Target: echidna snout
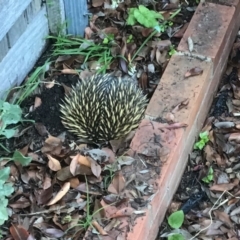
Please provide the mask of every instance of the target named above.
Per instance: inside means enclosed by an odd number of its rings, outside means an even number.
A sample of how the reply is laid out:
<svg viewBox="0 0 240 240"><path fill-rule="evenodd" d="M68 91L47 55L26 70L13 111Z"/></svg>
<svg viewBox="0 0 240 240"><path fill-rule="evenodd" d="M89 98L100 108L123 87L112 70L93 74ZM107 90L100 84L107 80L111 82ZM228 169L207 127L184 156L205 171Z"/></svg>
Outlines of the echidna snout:
<svg viewBox="0 0 240 240"><path fill-rule="evenodd" d="M65 96L64 102L60 106L61 116L63 125L72 133L76 135L81 139L90 142L99 143L117 139L127 134L131 131L136 128L143 117L147 102L147 98L143 95L142 90L138 88L136 84L129 80L124 80L111 75L112 74L106 74L104 75L96 75L78 82L76 86L72 88L71 92Z"/></svg>

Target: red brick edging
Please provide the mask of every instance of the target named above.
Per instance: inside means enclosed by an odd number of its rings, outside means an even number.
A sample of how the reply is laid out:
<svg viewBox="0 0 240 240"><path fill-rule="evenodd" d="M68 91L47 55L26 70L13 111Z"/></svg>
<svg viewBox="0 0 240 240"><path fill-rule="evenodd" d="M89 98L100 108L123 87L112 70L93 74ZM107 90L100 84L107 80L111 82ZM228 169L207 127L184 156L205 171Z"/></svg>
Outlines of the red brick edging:
<svg viewBox="0 0 240 240"><path fill-rule="evenodd" d="M188 125L186 129L180 128L175 131L176 135L171 150L166 161L161 169L161 177L157 180L158 188L153 198L146 211L146 216L138 218L135 224L127 235L127 240L155 240L157 235L159 226L164 218L166 211L177 188L186 165L189 154L206 117L212 102L214 94L218 86L221 76L224 72L231 48L240 25L240 4L239 0L227 0L227 6L217 4L207 3L199 4L197 9L178 47L178 53L172 57L152 98L146 112L146 117L140 125L132 142L141 141L141 136L145 136L147 133L143 125L169 112L178 104L185 99L189 98L189 103L187 107L175 113L175 118L180 122ZM202 75L192 77L188 78L184 78L185 73L190 69L195 67L199 67L203 69ZM193 51L189 52L188 37L193 43ZM136 146L135 151L140 151Z"/></svg>

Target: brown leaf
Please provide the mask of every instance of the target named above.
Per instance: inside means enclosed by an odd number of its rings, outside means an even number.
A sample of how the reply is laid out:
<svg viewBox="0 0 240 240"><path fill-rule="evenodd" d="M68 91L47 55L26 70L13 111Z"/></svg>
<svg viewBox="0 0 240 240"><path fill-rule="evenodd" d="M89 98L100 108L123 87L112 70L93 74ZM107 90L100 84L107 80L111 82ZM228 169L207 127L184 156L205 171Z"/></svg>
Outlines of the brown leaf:
<svg viewBox="0 0 240 240"><path fill-rule="evenodd" d="M114 213L111 217L112 218L120 217L131 216L134 212L134 210L133 209L129 207L124 207L126 208L123 208Z"/></svg>
<svg viewBox="0 0 240 240"><path fill-rule="evenodd" d="M81 154L78 154L72 158L70 165L70 171L73 176L75 176L75 173L77 169L79 164L78 163L78 159L80 155Z"/></svg>
<svg viewBox="0 0 240 240"><path fill-rule="evenodd" d="M35 97L34 107L34 111L37 107L41 106L42 102L41 98L37 97Z"/></svg>
<svg viewBox="0 0 240 240"><path fill-rule="evenodd" d="M233 183L217 184L214 185L210 187L210 190L213 191L221 191L219 192L229 191L233 189L233 188L239 184L239 179L234 179Z"/></svg>
<svg viewBox="0 0 240 240"><path fill-rule="evenodd" d="M104 2L104 0L92 0L92 6L95 7L100 7Z"/></svg>
<svg viewBox="0 0 240 240"><path fill-rule="evenodd" d="M72 189L73 187L75 189L78 185L79 187L80 182L78 178L74 177L76 178L72 178L68 181L70 181L70 185Z"/></svg>
<svg viewBox="0 0 240 240"><path fill-rule="evenodd" d="M69 191L70 187L70 182L66 182L66 184L65 182L61 189L55 196L47 205L48 206L55 204L57 202L63 198L64 195L65 197L65 194Z"/></svg>
<svg viewBox="0 0 240 240"><path fill-rule="evenodd" d="M67 68L68 69L63 69L62 68L61 73L66 74L74 75L78 75L78 72L76 70ZM62 85L64 84L62 83L61 83Z"/></svg>
<svg viewBox="0 0 240 240"><path fill-rule="evenodd" d="M49 176L45 176L45 178L43 184L43 189L48 189L51 185L51 178Z"/></svg>
<svg viewBox="0 0 240 240"><path fill-rule="evenodd" d="M143 28L141 31L143 37L147 37L152 33L153 29L151 28Z"/></svg>
<svg viewBox="0 0 240 240"><path fill-rule="evenodd" d="M40 195L37 199L38 200L38 204L43 205L41 204L46 204L51 199L53 191L53 187L51 185L49 188L42 191Z"/></svg>
<svg viewBox="0 0 240 240"><path fill-rule="evenodd" d="M142 89L145 90L148 88L148 77L146 73L144 72L143 71L139 79L139 84Z"/></svg>
<svg viewBox="0 0 240 240"><path fill-rule="evenodd" d="M10 230L10 232L14 240L24 240L28 239L29 235L29 233L26 229L19 225L12 224L12 225L9 230Z"/></svg>
<svg viewBox="0 0 240 240"><path fill-rule="evenodd" d="M48 134L48 132L45 126L41 123L35 123L34 125L39 134L39 135L44 136Z"/></svg>
<svg viewBox="0 0 240 240"><path fill-rule="evenodd" d="M21 152L23 156L26 156L28 152L29 144L27 145L18 151Z"/></svg>
<svg viewBox="0 0 240 240"><path fill-rule="evenodd" d="M123 175L121 171L117 172L116 172L113 179L111 184L109 185L108 190L110 193L119 194L120 194L120 193L125 187L125 180Z"/></svg>
<svg viewBox="0 0 240 240"><path fill-rule="evenodd" d="M97 178L100 177L101 173L101 168L99 164L97 164L93 159L91 162L91 168L92 172Z"/></svg>
<svg viewBox="0 0 240 240"><path fill-rule="evenodd" d="M184 77L186 78L199 75L203 73L203 69L199 67L195 67L191 69L185 73Z"/></svg>
<svg viewBox="0 0 240 240"><path fill-rule="evenodd" d="M70 167L68 167L70 166L63 168L59 171L57 173L57 179L61 181L66 181L68 179L72 178L73 176L70 171ZM75 173L75 176L80 175L92 175L92 172L90 168L83 165L80 165L79 168L78 167Z"/></svg>
<svg viewBox="0 0 240 240"><path fill-rule="evenodd" d="M108 233L100 226L96 220L94 220L93 219L92 224L97 230L100 234L104 236L108 235Z"/></svg>
<svg viewBox="0 0 240 240"><path fill-rule="evenodd" d="M48 164L49 168L53 171L59 171L61 169L61 165L59 161L56 159L47 154L47 156L49 160Z"/></svg>
<svg viewBox="0 0 240 240"><path fill-rule="evenodd" d="M85 30L85 39L91 39L93 32L91 28L90 27L86 27Z"/></svg>
<svg viewBox="0 0 240 240"><path fill-rule="evenodd" d="M59 155L61 153L62 147L62 143L61 139L54 137L50 135L49 136L45 141L44 145L41 150L43 154L44 153L50 153L54 155Z"/></svg>
<svg viewBox="0 0 240 240"><path fill-rule="evenodd" d="M177 38L182 38L189 24L189 22L188 22L186 23L185 23L181 29L178 29L180 30L176 32L173 36Z"/></svg>
<svg viewBox="0 0 240 240"><path fill-rule="evenodd" d="M187 98L185 99L176 105L172 111L172 113L175 113L181 110L182 109L187 107L189 103L189 98Z"/></svg>
<svg viewBox="0 0 240 240"><path fill-rule="evenodd" d="M30 199L25 198L27 197L21 196L18 200L14 201L14 203L9 204L10 207L15 208L23 209L29 207L31 204L29 200Z"/></svg>
<svg viewBox="0 0 240 240"><path fill-rule="evenodd" d="M88 167L91 167L91 162L90 158L87 157L82 155L78 154L78 163L82 165L84 165Z"/></svg>
<svg viewBox="0 0 240 240"><path fill-rule="evenodd" d="M215 210L214 213L215 217L219 219L221 221L226 224L231 228L233 227L233 223L232 223L228 214L224 212L218 211L220 210Z"/></svg>
<svg viewBox="0 0 240 240"><path fill-rule="evenodd" d="M108 27L102 30L102 32L106 34L114 34L116 36L119 32L118 28L114 27Z"/></svg>

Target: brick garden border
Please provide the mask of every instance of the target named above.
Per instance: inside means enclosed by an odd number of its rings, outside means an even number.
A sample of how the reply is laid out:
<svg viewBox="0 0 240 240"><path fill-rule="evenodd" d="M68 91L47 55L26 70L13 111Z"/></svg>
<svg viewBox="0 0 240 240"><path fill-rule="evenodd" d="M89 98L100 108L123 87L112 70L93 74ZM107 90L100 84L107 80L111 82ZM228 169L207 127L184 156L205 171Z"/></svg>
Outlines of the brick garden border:
<svg viewBox="0 0 240 240"><path fill-rule="evenodd" d="M181 128L176 130L176 135L173 146L167 160L163 165L161 169L161 176L157 181L158 189L149 205L145 216L137 218L135 224L127 235L127 240L155 240L159 227L163 220L168 207L178 186L188 160L188 155L191 151L195 140L205 120L211 105L214 96L227 63L228 57L240 25L240 0L227 0L225 5L209 3L201 3L196 10L194 15L178 47L178 53L172 57L150 102L146 111L144 120L140 125L132 142L140 140L141 136L145 136L147 133L143 125L170 111L179 103L186 98L190 99L187 108L175 113L175 119L188 125L186 129ZM184 78L184 74L193 67L199 67L203 69L203 74L201 75L189 78ZM190 52L188 42L189 36L194 44L193 52Z"/></svg>

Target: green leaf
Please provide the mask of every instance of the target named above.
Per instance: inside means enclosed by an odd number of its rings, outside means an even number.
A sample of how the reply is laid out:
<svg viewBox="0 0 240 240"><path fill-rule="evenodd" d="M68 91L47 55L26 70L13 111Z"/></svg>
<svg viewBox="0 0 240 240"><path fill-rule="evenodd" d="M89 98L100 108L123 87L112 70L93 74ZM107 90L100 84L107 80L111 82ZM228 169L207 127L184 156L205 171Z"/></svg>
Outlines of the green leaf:
<svg viewBox="0 0 240 240"><path fill-rule="evenodd" d="M151 11L143 5L139 5L138 10L139 8L140 13L146 16L150 16L151 15Z"/></svg>
<svg viewBox="0 0 240 240"><path fill-rule="evenodd" d="M104 38L103 43L103 44L107 44L109 42L108 38Z"/></svg>
<svg viewBox="0 0 240 240"><path fill-rule="evenodd" d="M3 114L1 119L4 123L8 125L10 124L14 124L18 123L21 119L22 111L19 105L14 105L7 102L4 102L3 107Z"/></svg>
<svg viewBox="0 0 240 240"><path fill-rule="evenodd" d="M204 141L206 144L209 140L208 134L209 135L208 131L204 131L206 132L201 132L199 135L200 139L204 140Z"/></svg>
<svg viewBox="0 0 240 240"><path fill-rule="evenodd" d="M202 182L203 181L206 183L210 183L213 179L214 175L213 174L213 169L214 168L210 167L208 173L208 175L206 177L202 178Z"/></svg>
<svg viewBox="0 0 240 240"><path fill-rule="evenodd" d="M135 15L129 15L126 22L128 24L126 25L131 25L131 26L135 25L137 21L136 20L134 16Z"/></svg>
<svg viewBox="0 0 240 240"><path fill-rule="evenodd" d="M16 150L14 153L13 158L12 157L13 161L15 161L21 163L22 166L26 166L31 162L32 158L30 157L26 157L22 155L22 153Z"/></svg>
<svg viewBox="0 0 240 240"><path fill-rule="evenodd" d="M154 18L158 18L162 20L164 20L164 19L163 15L159 13L152 10L151 9L150 13Z"/></svg>
<svg viewBox="0 0 240 240"><path fill-rule="evenodd" d="M0 169L0 180L4 182L9 178L10 171L10 167L5 167L2 169Z"/></svg>
<svg viewBox="0 0 240 240"><path fill-rule="evenodd" d="M177 229L181 227L183 223L184 219L184 214L182 210L178 210L180 211L177 211L171 214L168 219L168 223L172 228Z"/></svg>
<svg viewBox="0 0 240 240"><path fill-rule="evenodd" d="M0 226L4 224L3 223L7 220L8 220L8 215L7 208L2 205L0 205Z"/></svg>
<svg viewBox="0 0 240 240"><path fill-rule="evenodd" d="M185 240L183 236L180 234L175 234L168 236L168 240Z"/></svg>
<svg viewBox="0 0 240 240"><path fill-rule="evenodd" d="M3 135L8 139L14 136L14 135L16 131L17 130L11 129L5 129L1 131L0 129L0 134Z"/></svg>
<svg viewBox="0 0 240 240"><path fill-rule="evenodd" d="M197 149L202 150L206 144L204 140L199 140L201 141L196 142L194 146L194 149Z"/></svg>
<svg viewBox="0 0 240 240"><path fill-rule="evenodd" d="M14 188L13 188L11 183L6 183L2 186L1 193L0 194L6 196L7 197L11 195L14 191Z"/></svg>

